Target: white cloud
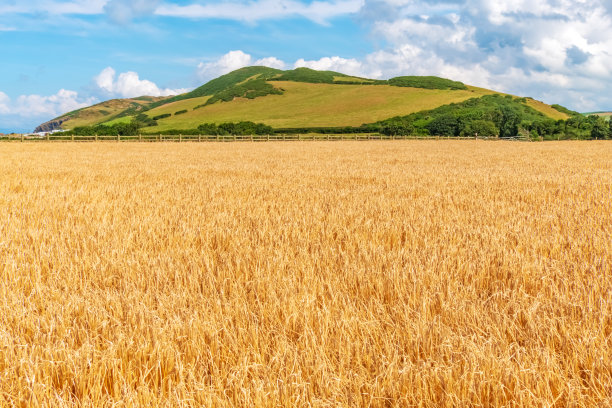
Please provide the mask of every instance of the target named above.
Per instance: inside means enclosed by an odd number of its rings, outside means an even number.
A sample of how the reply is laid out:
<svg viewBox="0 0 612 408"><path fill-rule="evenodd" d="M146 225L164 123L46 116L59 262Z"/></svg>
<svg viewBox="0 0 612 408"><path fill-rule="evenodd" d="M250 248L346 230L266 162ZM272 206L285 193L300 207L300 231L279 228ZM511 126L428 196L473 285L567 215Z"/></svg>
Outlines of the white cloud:
<svg viewBox="0 0 612 408"><path fill-rule="evenodd" d="M49 96L33 95L22 95L18 97L13 101L4 93L0 91L0 114L7 115L12 115L24 117L54 117L73 110L85 107L97 102L96 98L80 98L78 92L62 89L54 95Z"/></svg>
<svg viewBox="0 0 612 408"><path fill-rule="evenodd" d="M185 4L177 4L166 1L156 0L74 0L70 1L50 0L16 0L8 4L0 4L0 15L7 14L29 14L46 13L52 15L95 15L107 13L111 20L120 23L125 23L136 17L155 14L160 16L195 19L201 19L214 18L252 22L267 19L275 19L298 16L302 17L324 24L330 19L339 16L358 12L366 0L335 0L327 1L317 0L306 3L296 0L243 0L225 1L221 0L213 3L203 4L196 2L192 2Z"/></svg>
<svg viewBox="0 0 612 408"><path fill-rule="evenodd" d="M111 0L104 6L104 10L108 15L110 19L118 23L126 23L136 17L144 16L153 14L157 8L161 0Z"/></svg>
<svg viewBox="0 0 612 408"><path fill-rule="evenodd" d="M220 57L218 60L206 63L202 62L198 65L196 74L197 74L199 80L206 81L228 73L235 70L248 66L254 65L271 67L272 68L282 69L287 65L281 60L274 57L270 57L254 60L252 56L240 50L234 50Z"/></svg>
<svg viewBox="0 0 612 408"><path fill-rule="evenodd" d="M251 55L247 54L240 50L234 50L236 51L231 51L221 57L216 61L205 63L203 62L198 65L197 72L198 77L202 80L212 79L216 77L230 72L237 69L250 65L252 60Z"/></svg>
<svg viewBox="0 0 612 408"><path fill-rule="evenodd" d="M0 91L0 114L9 114L10 112L9 104L10 102L10 98L5 93Z"/></svg>
<svg viewBox="0 0 612 408"><path fill-rule="evenodd" d="M317 70L330 70L350 75L361 76L366 76L368 75L364 66L362 63L355 59L347 59L337 56L331 57L324 57L318 60L312 60L308 61L301 59L295 62L294 67L296 68L301 67L305 67Z"/></svg>
<svg viewBox="0 0 612 408"><path fill-rule="evenodd" d="M5 14L30 14L47 13L53 15L66 15L70 14L87 15L91 15L102 14L107 0L83 0L61 1L39 0L15 0L15 1L0 5L0 15Z"/></svg>
<svg viewBox="0 0 612 408"><path fill-rule="evenodd" d="M256 61L253 65L260 66L264 66L272 68L280 69L284 69L286 67L286 63L283 61L275 57L266 57L268 58L263 58Z"/></svg>
<svg viewBox="0 0 612 408"><path fill-rule="evenodd" d="M166 3L161 5L156 11L156 15L197 19L212 18L235 20L252 22L267 19L275 19L296 16L300 16L322 24L334 17L358 12L366 0L351 0L313 1L308 3L292 0L259 0L257 1L227 1L208 4L199 4L179 5Z"/></svg>
<svg viewBox="0 0 612 408"><path fill-rule="evenodd" d="M188 91L188 89L171 89L165 88L161 89L152 81L140 79L138 73L130 71L116 75L116 71L111 67L106 67L99 75L94 78L94 81L100 90L104 91L109 96L117 96L127 98L142 96L165 96L181 94Z"/></svg>

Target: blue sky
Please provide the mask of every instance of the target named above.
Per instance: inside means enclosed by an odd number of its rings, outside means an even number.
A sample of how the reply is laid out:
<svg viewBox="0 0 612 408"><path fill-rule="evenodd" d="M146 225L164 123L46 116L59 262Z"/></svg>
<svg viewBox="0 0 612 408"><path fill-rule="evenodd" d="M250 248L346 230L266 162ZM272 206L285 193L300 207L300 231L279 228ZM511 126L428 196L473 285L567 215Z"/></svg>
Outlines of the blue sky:
<svg viewBox="0 0 612 408"><path fill-rule="evenodd" d="M608 0L501 0L493 2L482 0L321 0L317 1L281 0L1 0L0 8L0 131L30 131L38 124L68 111L110 98L173 94L191 89L217 76L246 65L265 65L288 69L305 66L377 78L387 78L400 75L439 75L471 84L560 104L579 111L612 110L612 2Z"/></svg>

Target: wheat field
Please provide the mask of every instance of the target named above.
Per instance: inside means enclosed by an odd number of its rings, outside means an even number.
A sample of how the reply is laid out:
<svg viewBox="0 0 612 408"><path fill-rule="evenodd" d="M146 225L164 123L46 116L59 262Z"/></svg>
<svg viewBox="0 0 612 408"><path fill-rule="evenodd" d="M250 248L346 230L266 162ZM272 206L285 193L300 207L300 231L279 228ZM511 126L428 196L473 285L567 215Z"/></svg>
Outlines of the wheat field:
<svg viewBox="0 0 612 408"><path fill-rule="evenodd" d="M0 144L0 406L339 407L612 407L612 142L586 142L374 141L199 144L180 143Z"/></svg>

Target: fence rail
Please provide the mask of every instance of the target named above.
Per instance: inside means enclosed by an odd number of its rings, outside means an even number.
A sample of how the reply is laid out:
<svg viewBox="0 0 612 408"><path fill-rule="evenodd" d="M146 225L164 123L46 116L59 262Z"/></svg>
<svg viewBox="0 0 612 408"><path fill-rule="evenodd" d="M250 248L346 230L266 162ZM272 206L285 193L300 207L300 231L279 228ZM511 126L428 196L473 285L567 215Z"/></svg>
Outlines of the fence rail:
<svg viewBox="0 0 612 408"><path fill-rule="evenodd" d="M285 134L263 135L163 135L135 135L131 136L111 135L76 136L56 135L50 134L42 136L36 135L11 135L0 137L0 141L29 142L180 142L258 142L281 141L356 141L381 140L475 140L475 137L422 136L369 134ZM482 140L497 140L497 138L478 137Z"/></svg>

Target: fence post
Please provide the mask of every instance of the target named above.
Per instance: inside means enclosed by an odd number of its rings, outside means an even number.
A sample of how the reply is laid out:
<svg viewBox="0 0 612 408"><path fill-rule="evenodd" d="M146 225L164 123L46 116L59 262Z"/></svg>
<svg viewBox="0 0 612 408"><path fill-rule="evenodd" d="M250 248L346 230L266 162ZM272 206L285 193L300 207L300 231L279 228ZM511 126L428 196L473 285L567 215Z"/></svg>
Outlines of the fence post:
<svg viewBox="0 0 612 408"><path fill-rule="evenodd" d="M99 135L95 134L94 139L97 143L98 140L98 136Z"/></svg>
<svg viewBox="0 0 612 408"><path fill-rule="evenodd" d="M50 141L50 135L51 134L47 133L46 138L47 141Z"/></svg>
<svg viewBox="0 0 612 408"><path fill-rule="evenodd" d="M139 134L139 142L142 142L142 134Z"/></svg>
<svg viewBox="0 0 612 408"><path fill-rule="evenodd" d="M267 138L268 143L270 140L270 136L268 133Z"/></svg>
<svg viewBox="0 0 612 408"><path fill-rule="evenodd" d="M75 138L74 134L72 135L71 136L71 141L74 142Z"/></svg>
<svg viewBox="0 0 612 408"><path fill-rule="evenodd" d="M201 142L201 135L198 135L198 142Z"/></svg>
<svg viewBox="0 0 612 408"><path fill-rule="evenodd" d="M24 140L24 136L25 135L21 134L21 142L25 141Z"/></svg>

